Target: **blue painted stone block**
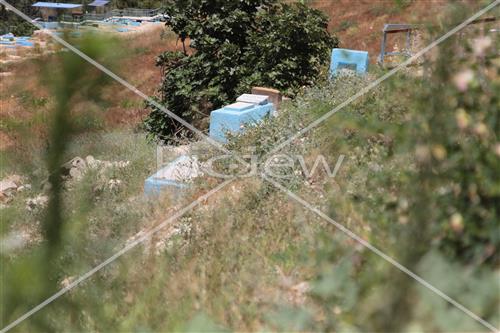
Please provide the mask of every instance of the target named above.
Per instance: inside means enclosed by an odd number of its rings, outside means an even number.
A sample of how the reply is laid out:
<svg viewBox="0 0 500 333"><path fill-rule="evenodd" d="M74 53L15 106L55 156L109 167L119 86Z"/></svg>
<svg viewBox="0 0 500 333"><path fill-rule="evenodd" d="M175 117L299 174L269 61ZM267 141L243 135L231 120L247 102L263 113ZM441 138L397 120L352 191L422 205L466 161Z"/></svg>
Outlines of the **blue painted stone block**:
<svg viewBox="0 0 500 333"><path fill-rule="evenodd" d="M20 46L31 47L35 46L34 45L34 43L29 41L23 40L25 41L21 40L20 41L16 41L16 44Z"/></svg>
<svg viewBox="0 0 500 333"><path fill-rule="evenodd" d="M337 74L339 69L346 68L355 70L359 74L363 74L367 72L369 63L369 56L367 51L361 51L345 49L334 48L332 51L331 63L330 68L330 76L333 76Z"/></svg>
<svg viewBox="0 0 500 333"><path fill-rule="evenodd" d="M170 193L177 197L183 192L178 190L189 188L189 181L194 178L200 176L200 173L197 159L186 155L182 155L158 170L157 172L146 179L144 185L144 193L146 197L155 197L166 191L170 191Z"/></svg>
<svg viewBox="0 0 500 333"><path fill-rule="evenodd" d="M182 189L188 188L188 185L176 181L163 179L159 178L155 178L155 174L145 180L144 187L144 193L146 197L150 197L159 196L163 192L168 189L173 190L173 193L177 193L177 190Z"/></svg>
<svg viewBox="0 0 500 333"><path fill-rule="evenodd" d="M273 104L269 103L262 105L240 102L235 103L211 112L210 117L210 137L222 142L226 142L225 132L236 133L241 132L245 124L246 125L259 122L265 117L269 115L273 108Z"/></svg>

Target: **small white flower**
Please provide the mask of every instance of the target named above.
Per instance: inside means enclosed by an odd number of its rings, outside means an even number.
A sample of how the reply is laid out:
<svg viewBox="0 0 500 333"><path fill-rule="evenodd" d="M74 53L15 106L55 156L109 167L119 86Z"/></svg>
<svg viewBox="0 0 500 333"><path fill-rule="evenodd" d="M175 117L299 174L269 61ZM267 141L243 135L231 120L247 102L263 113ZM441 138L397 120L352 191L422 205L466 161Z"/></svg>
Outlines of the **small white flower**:
<svg viewBox="0 0 500 333"><path fill-rule="evenodd" d="M485 52L492 44L492 39L488 36L485 36L474 39L472 42L472 48L475 56L482 57L484 56Z"/></svg>
<svg viewBox="0 0 500 333"><path fill-rule="evenodd" d="M470 83L474 78L474 73L471 69L467 69L460 72L454 76L453 81L455 85L461 92L465 92L467 90Z"/></svg>

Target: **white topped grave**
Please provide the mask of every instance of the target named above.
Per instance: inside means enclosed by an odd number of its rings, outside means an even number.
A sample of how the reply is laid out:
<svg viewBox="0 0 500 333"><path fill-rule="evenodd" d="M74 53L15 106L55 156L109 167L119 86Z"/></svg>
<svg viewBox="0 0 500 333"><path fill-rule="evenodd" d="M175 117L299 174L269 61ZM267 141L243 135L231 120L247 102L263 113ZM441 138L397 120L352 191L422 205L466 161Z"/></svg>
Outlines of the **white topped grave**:
<svg viewBox="0 0 500 333"><path fill-rule="evenodd" d="M158 171L152 178L174 181L179 182L184 182L199 177L201 174L201 172L198 160L196 157L192 157L185 155L183 155L178 158L163 168Z"/></svg>
<svg viewBox="0 0 500 333"><path fill-rule="evenodd" d="M269 97L265 95L249 94L242 94L242 95L238 97L236 101L238 102L242 102L254 104L259 105L264 105L268 103L268 101Z"/></svg>
<svg viewBox="0 0 500 333"><path fill-rule="evenodd" d="M253 108L256 105L249 103L241 102L238 102L231 104L224 107L224 109L235 111L242 111Z"/></svg>

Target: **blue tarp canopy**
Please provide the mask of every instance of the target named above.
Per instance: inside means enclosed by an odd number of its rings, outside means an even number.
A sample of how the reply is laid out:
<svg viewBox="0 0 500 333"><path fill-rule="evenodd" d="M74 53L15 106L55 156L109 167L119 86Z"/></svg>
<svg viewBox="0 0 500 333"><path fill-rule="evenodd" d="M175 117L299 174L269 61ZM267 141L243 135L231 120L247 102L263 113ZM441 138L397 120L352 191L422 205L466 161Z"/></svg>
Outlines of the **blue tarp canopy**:
<svg viewBox="0 0 500 333"><path fill-rule="evenodd" d="M105 5L109 3L109 1L105 0L96 0L91 3L87 5L89 6L98 7L106 6Z"/></svg>
<svg viewBox="0 0 500 333"><path fill-rule="evenodd" d="M41 2L37 2L31 6L35 7L46 8L65 9L72 9L82 7L82 5L81 4L61 3Z"/></svg>

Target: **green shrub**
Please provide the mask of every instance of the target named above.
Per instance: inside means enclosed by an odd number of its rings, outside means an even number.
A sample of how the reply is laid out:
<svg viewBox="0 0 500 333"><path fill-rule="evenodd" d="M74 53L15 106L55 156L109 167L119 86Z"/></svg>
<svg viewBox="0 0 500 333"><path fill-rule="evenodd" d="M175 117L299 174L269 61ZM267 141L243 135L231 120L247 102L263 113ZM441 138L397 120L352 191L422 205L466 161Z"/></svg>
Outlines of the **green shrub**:
<svg viewBox="0 0 500 333"><path fill-rule="evenodd" d="M30 22L26 22L25 20L13 13L7 11L4 5L0 5L0 34L12 33L16 36L31 36L36 29ZM25 0L19 0L21 1L11 2L11 3L16 5L16 7L24 13L30 16L34 14L33 7L31 7L32 2Z"/></svg>
<svg viewBox="0 0 500 333"><path fill-rule="evenodd" d="M412 122L416 125L410 133L416 144L415 153L418 167L417 184L426 189L425 203L428 221L434 221L436 229L436 237L442 240L442 247L446 252L467 262L484 260L498 265L500 261L498 250L500 246L500 236L499 231L500 212L498 204L500 200L500 145L498 135L500 133L499 82L500 64L494 57L500 41L496 36L481 37L476 36L468 41L471 47L467 47L463 57L458 56L451 43L441 49L440 57L423 91L418 105L421 112L413 114Z"/></svg>
<svg viewBox="0 0 500 333"><path fill-rule="evenodd" d="M211 111L233 100L241 93L248 92L252 85L261 85L272 86L283 91L288 95L294 95L304 87L311 85L329 59L330 49L338 45L338 40L327 32L328 19L320 11L309 8L301 4L281 4L273 0L252 0L238 1L227 0L223 1L180 1L170 2L165 11L173 18L167 23L184 44L189 38L191 48L196 51L192 54L177 52L168 52L159 56L157 64L162 68L164 75L159 97L159 101L172 111L197 126L203 127L205 119ZM181 136L188 133L159 110L151 106L152 111L145 125L151 133L165 137Z"/></svg>

